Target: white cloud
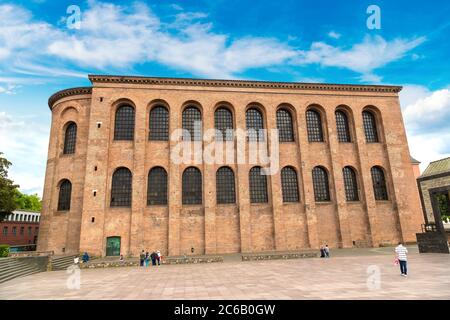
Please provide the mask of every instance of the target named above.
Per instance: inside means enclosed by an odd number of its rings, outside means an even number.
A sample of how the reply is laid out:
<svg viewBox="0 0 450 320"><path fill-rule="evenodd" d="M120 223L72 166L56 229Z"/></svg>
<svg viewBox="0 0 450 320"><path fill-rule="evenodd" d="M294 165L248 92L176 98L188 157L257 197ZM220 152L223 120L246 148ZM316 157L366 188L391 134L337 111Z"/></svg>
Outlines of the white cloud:
<svg viewBox="0 0 450 320"><path fill-rule="evenodd" d="M430 91L426 87L415 85L407 85L400 94L400 97L405 125L408 135L408 139L411 155L415 158L422 162L421 168L423 171L430 162L450 156L450 132L449 128L450 116L450 89L445 89Z"/></svg>
<svg viewBox="0 0 450 320"><path fill-rule="evenodd" d="M48 145L49 130L48 126L35 121L32 116L24 116L20 117L12 116L4 112L0 112L0 136L2 137L0 141L0 150L4 155L13 165L10 167L9 174L15 182L20 185L20 189L24 192L29 193L37 193L42 196Z"/></svg>
<svg viewBox="0 0 450 320"><path fill-rule="evenodd" d="M31 65L46 64L46 72L51 76L64 75L73 76L68 72L57 72L64 68L53 65L56 57L58 62L70 62L79 67L97 70L128 69L139 63L156 62L170 67L187 71L200 76L230 78L250 68L265 68L283 64L298 65L319 64L325 67L334 67L345 68L361 74L361 81L376 82L382 80L373 71L403 57L408 52L424 42L426 38L386 40L380 36L366 36L363 41L348 48L333 46L323 42L314 42L308 50L301 50L277 39L246 36L239 38L233 38L229 35L213 31L213 25L205 21L207 14L200 12L188 12L179 7L173 8L176 13L170 17L174 20L167 23L166 18L158 17L146 4L138 2L128 6L94 1L89 1L87 9L83 10L80 30L66 30L64 24L60 25L60 29L45 22L36 21L30 12L16 5L0 5L0 63L27 72L23 68L24 61ZM332 30L328 35L333 38L341 36ZM50 68L58 69L51 73ZM85 74L77 71L73 74Z"/></svg>
<svg viewBox="0 0 450 320"><path fill-rule="evenodd" d="M391 62L401 59L408 52L421 44L425 41L424 37L413 39L395 39L391 41L387 41L380 36L371 36L367 35L362 42L354 45L347 49L333 46L323 42L314 42L311 46L310 50L302 52L296 60L296 63L303 64L317 63L326 67L338 67L348 69L369 77L374 78L373 71L386 65Z"/></svg>
<svg viewBox="0 0 450 320"><path fill-rule="evenodd" d="M328 34L329 37L335 39L339 39L341 36L342 35L334 31L330 31Z"/></svg>

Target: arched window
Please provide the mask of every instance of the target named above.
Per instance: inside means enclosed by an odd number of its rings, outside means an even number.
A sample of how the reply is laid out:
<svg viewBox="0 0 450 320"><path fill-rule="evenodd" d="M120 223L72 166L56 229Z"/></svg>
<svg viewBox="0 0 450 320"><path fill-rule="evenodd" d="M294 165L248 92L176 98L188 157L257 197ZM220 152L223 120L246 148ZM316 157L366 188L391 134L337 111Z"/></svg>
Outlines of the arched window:
<svg viewBox="0 0 450 320"><path fill-rule="evenodd" d="M161 167L154 167L149 171L148 178L147 203L147 205L167 205L167 173L165 169Z"/></svg>
<svg viewBox="0 0 450 320"><path fill-rule="evenodd" d="M359 201L358 188L357 183L357 179L356 174L353 168L347 166L343 168L343 173L344 183L346 198L347 201Z"/></svg>
<svg viewBox="0 0 450 320"><path fill-rule="evenodd" d="M183 134L183 140L192 141L201 141L202 137L202 126L201 122L202 118L201 113L198 108L193 106L188 106L190 107L185 108L182 114L182 126L185 131Z"/></svg>
<svg viewBox="0 0 450 320"><path fill-rule="evenodd" d="M123 105L117 109L115 116L115 123L114 140L134 140L135 115L135 111L133 107L129 105Z"/></svg>
<svg viewBox="0 0 450 320"><path fill-rule="evenodd" d="M363 123L366 140L369 143L374 143L379 142L376 120L376 119L373 113L369 111L363 111L362 116L363 114Z"/></svg>
<svg viewBox="0 0 450 320"><path fill-rule="evenodd" d="M267 183L266 175L261 175L261 167L252 167L249 173L250 196L250 203L264 203L268 202Z"/></svg>
<svg viewBox="0 0 450 320"><path fill-rule="evenodd" d="M63 154L71 154L75 153L76 141L77 129L77 125L73 122L71 122L67 127L65 131L64 141L64 145Z"/></svg>
<svg viewBox="0 0 450 320"><path fill-rule="evenodd" d="M235 182L234 173L231 168L227 167L222 167L217 170L216 175L216 192L217 204L236 203L235 194Z"/></svg>
<svg viewBox="0 0 450 320"><path fill-rule="evenodd" d="M312 174L314 190L315 197L315 201L317 202L330 201L330 195L329 188L328 175L325 169L321 167L318 166L313 169Z"/></svg>
<svg viewBox="0 0 450 320"><path fill-rule="evenodd" d="M202 175L200 170L194 167L189 167L184 170L182 178L182 204L202 204Z"/></svg>
<svg viewBox="0 0 450 320"><path fill-rule="evenodd" d="M284 109L280 109L276 111L277 128L279 131L279 141L282 142L289 142L294 141L293 125L291 113L288 110Z"/></svg>
<svg viewBox="0 0 450 320"><path fill-rule="evenodd" d="M59 191L58 204L57 210L60 211L68 211L70 210L71 198L71 193L72 185L70 181L66 179L60 183Z"/></svg>
<svg viewBox="0 0 450 320"><path fill-rule="evenodd" d="M117 168L112 177L111 198L111 204L110 202L111 207L131 207L132 193L132 175L129 169L125 168L126 167Z"/></svg>
<svg viewBox="0 0 450 320"><path fill-rule="evenodd" d="M219 141L233 141L233 118L232 114L230 110L224 107L219 107L215 112L215 118L216 140ZM228 129L228 134L226 133Z"/></svg>
<svg viewBox="0 0 450 320"><path fill-rule="evenodd" d="M264 141L264 137L263 128L264 130L263 118L262 114L258 109L254 108L251 108L246 111L246 123L248 140L251 141Z"/></svg>
<svg viewBox="0 0 450 320"><path fill-rule="evenodd" d="M322 122L320 114L318 111L310 109L311 110L307 110L306 115L307 128L308 136L308 141L311 142L324 142L323 135Z"/></svg>
<svg viewBox="0 0 450 320"><path fill-rule="evenodd" d="M335 113L338 138L339 143L340 142L351 142L351 138L350 134L348 118L345 112L338 110Z"/></svg>
<svg viewBox="0 0 450 320"><path fill-rule="evenodd" d="M388 196L385 177L384 172L382 168L377 166L375 166L371 168L371 172L373 185L375 200L388 200Z"/></svg>
<svg viewBox="0 0 450 320"><path fill-rule="evenodd" d="M282 190L283 202L298 202L299 200L299 195L297 175L296 171L291 167L284 167L281 171L281 178Z"/></svg>
<svg viewBox="0 0 450 320"><path fill-rule="evenodd" d="M157 106L152 108L150 112L149 127L149 140L162 141L169 141L169 112L165 107L161 106Z"/></svg>

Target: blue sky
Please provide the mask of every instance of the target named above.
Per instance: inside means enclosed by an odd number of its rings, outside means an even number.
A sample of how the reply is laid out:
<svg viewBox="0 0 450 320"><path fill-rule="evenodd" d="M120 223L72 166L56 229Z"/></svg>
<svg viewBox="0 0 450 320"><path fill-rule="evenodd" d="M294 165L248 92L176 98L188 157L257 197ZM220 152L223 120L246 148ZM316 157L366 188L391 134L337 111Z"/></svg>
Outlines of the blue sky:
<svg viewBox="0 0 450 320"><path fill-rule="evenodd" d="M408 136L411 154L422 162L422 169L431 161L450 155L450 78L450 41L450 5L448 1L344 1L318 0L314 1L286 0L282 2L261 0L193 1L64 1L29 0L25 1L0 1L0 149L13 163L10 174L24 192L35 192L42 194L51 114L47 106L47 98L55 91L69 87L91 85L85 76L90 73L182 77L216 78L311 82L380 84L403 85L401 103ZM381 30L368 30L366 23L369 16L366 11L370 5L378 5L381 11ZM81 12L80 29L69 28L71 21L66 9L71 5L77 5Z"/></svg>

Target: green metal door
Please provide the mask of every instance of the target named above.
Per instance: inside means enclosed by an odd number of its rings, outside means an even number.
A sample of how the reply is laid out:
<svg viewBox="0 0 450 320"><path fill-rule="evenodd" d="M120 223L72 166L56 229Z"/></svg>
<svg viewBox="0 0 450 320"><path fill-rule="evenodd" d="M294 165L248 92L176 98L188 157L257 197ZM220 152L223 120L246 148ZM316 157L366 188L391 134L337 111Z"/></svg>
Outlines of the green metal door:
<svg viewBox="0 0 450 320"><path fill-rule="evenodd" d="M106 251L106 256L120 256L121 238L117 236L114 237L109 237L107 238Z"/></svg>

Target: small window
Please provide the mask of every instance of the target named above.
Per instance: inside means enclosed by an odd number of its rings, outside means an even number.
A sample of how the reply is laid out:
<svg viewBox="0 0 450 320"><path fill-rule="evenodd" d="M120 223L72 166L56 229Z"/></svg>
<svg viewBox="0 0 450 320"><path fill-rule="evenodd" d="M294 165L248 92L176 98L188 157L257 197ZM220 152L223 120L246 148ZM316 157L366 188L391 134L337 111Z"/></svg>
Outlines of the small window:
<svg viewBox="0 0 450 320"><path fill-rule="evenodd" d="M388 194L387 190L385 177L384 172L384 170L380 167L375 166L371 168L371 172L373 185L375 200L388 200Z"/></svg>
<svg viewBox="0 0 450 320"><path fill-rule="evenodd" d="M72 185L70 181L66 179L60 183L59 193L58 204L58 211L68 211L70 210L71 198L71 193Z"/></svg>
<svg viewBox="0 0 450 320"><path fill-rule="evenodd" d="M318 111L310 109L306 113L307 130L308 134L308 141L311 142L322 142L324 141L323 134L322 122L320 114Z"/></svg>
<svg viewBox="0 0 450 320"><path fill-rule="evenodd" d="M261 174L262 172L261 167L254 167L250 170L249 174L250 196L250 203L268 203L267 183L267 179L266 175Z"/></svg>
<svg viewBox="0 0 450 320"><path fill-rule="evenodd" d="M257 109L255 108L251 108L246 111L246 124L248 140L251 141L264 141L264 131L263 116L261 112Z"/></svg>
<svg viewBox="0 0 450 320"><path fill-rule="evenodd" d="M165 107L161 106L156 106L150 111L149 130L149 140L160 141L169 141L169 112Z"/></svg>
<svg viewBox="0 0 450 320"><path fill-rule="evenodd" d="M216 191L217 203L219 204L236 203L235 190L235 182L234 173L231 168L227 167L222 167L217 170L216 175Z"/></svg>
<svg viewBox="0 0 450 320"><path fill-rule="evenodd" d="M215 112L215 121L216 137L216 141L233 141L233 117L231 112L228 108L220 107Z"/></svg>
<svg viewBox="0 0 450 320"><path fill-rule="evenodd" d="M324 168L320 167L315 167L312 172L313 183L315 199L316 202L321 202L330 201L330 197L328 177L327 171Z"/></svg>
<svg viewBox="0 0 450 320"><path fill-rule="evenodd" d="M131 207L132 195L132 176L131 172L128 168L123 167L116 169L112 177L111 200L110 207Z"/></svg>
<svg viewBox="0 0 450 320"><path fill-rule="evenodd" d="M161 167L155 167L150 170L148 176L147 204L148 205L167 205L167 173L165 169Z"/></svg>
<svg viewBox="0 0 450 320"><path fill-rule="evenodd" d="M185 108L182 114L182 128L184 129L183 136L183 140L190 141L202 141L202 118L201 113L197 107L193 106L188 106L190 107Z"/></svg>
<svg viewBox="0 0 450 320"><path fill-rule="evenodd" d="M338 137L338 141L341 142L345 143L347 142L351 142L351 138L350 134L348 118L345 112L339 110L335 112L336 120L337 131Z"/></svg>
<svg viewBox="0 0 450 320"><path fill-rule="evenodd" d="M189 167L184 170L182 178L182 204L202 204L202 176L200 170L194 167Z"/></svg>
<svg viewBox="0 0 450 320"><path fill-rule="evenodd" d="M348 201L359 201L358 188L357 183L357 179L356 174L353 168L347 166L343 168L343 174L346 197L347 202Z"/></svg>
<svg viewBox="0 0 450 320"><path fill-rule="evenodd" d="M20 230L20 235L24 235L24 227L21 227Z"/></svg>
<svg viewBox="0 0 450 320"><path fill-rule="evenodd" d="M282 188L283 202L299 202L299 196L298 183L297 174L295 170L291 167L284 167L281 171L281 180Z"/></svg>
<svg viewBox="0 0 450 320"><path fill-rule="evenodd" d="M64 141L64 145L63 154L71 154L75 153L76 142L77 130L77 126L75 123L71 122L67 127L65 131Z"/></svg>
<svg viewBox="0 0 450 320"><path fill-rule="evenodd" d="M290 112L286 109L279 109L276 113L277 127L279 135L279 141L282 142L290 142L294 141L294 135L292 117Z"/></svg>
<svg viewBox="0 0 450 320"><path fill-rule="evenodd" d="M134 140L135 115L135 111L133 107L129 105L123 105L117 109L115 117L115 123L114 140Z"/></svg>
<svg viewBox="0 0 450 320"><path fill-rule="evenodd" d="M363 123L366 140L369 143L375 143L379 142L378 132L377 127L376 119L373 113L369 111L363 111L362 116L363 114Z"/></svg>
<svg viewBox="0 0 450 320"><path fill-rule="evenodd" d="M15 236L16 236L17 232L17 227L13 227L12 230L12 235Z"/></svg>
<svg viewBox="0 0 450 320"><path fill-rule="evenodd" d="M8 227L4 226L6 227L3 227L3 236L7 236L8 234Z"/></svg>

